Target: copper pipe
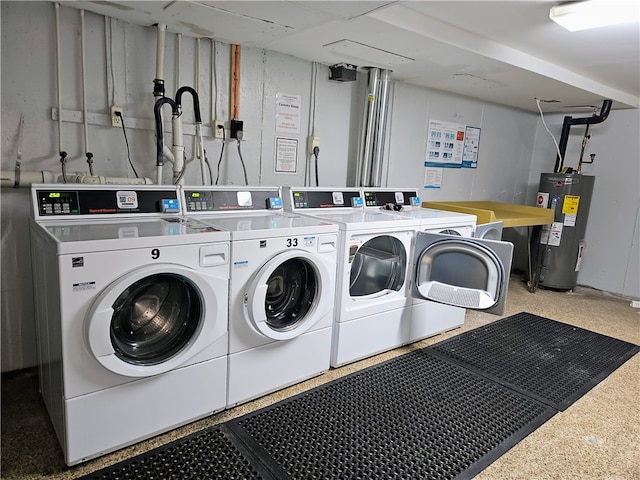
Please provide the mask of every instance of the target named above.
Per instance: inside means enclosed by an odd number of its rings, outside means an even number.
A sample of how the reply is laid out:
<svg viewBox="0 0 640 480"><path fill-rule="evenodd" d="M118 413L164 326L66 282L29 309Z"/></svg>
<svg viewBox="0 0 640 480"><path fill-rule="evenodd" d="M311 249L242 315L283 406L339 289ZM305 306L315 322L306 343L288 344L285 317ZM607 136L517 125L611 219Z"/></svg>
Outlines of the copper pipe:
<svg viewBox="0 0 640 480"><path fill-rule="evenodd" d="M239 119L240 93L240 45L232 45L232 89L230 97L231 105L232 119Z"/></svg>

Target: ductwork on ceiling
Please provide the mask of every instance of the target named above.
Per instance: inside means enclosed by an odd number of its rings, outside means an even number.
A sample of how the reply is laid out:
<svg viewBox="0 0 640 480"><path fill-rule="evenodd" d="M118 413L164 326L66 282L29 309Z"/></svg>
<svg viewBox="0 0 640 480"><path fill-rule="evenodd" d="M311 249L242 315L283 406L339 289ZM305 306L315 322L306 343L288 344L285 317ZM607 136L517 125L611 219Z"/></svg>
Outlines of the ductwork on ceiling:
<svg viewBox="0 0 640 480"><path fill-rule="evenodd" d="M384 151L389 93L391 71L377 68L369 67L368 72L368 79L362 126L359 143L356 174L356 186L373 187L381 186L382 180L384 158L383 157Z"/></svg>

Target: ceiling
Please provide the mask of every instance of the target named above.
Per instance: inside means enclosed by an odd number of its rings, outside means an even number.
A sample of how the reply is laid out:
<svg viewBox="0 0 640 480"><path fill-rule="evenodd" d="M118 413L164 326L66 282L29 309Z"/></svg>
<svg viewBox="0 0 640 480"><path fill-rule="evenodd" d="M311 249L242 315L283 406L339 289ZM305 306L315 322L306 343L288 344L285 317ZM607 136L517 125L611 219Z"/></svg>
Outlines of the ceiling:
<svg viewBox="0 0 640 480"><path fill-rule="evenodd" d="M561 2L544 0L476 1L237 1L69 1L60 3L140 25L168 24L168 31L188 36L213 38L221 42L271 50L328 65L346 63L360 67L372 66L392 70L392 79L537 112L536 98L540 99L543 112L592 111L601 106L604 99L613 99L613 108L639 108L640 101L640 2L636 21L628 24L570 33L549 20L549 8ZM618 0L608 0L613 7Z"/></svg>

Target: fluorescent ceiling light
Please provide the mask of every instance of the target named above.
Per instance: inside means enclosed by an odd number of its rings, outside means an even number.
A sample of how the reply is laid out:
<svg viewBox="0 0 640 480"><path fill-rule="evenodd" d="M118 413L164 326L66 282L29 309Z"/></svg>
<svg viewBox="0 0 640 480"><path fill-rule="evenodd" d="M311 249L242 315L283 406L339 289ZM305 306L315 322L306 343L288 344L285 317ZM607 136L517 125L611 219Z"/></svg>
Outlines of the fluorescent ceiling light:
<svg viewBox="0 0 640 480"><path fill-rule="evenodd" d="M589 0L583 1L565 3L552 7L549 14L550 19L572 32L587 29L640 21L640 3L636 0Z"/></svg>

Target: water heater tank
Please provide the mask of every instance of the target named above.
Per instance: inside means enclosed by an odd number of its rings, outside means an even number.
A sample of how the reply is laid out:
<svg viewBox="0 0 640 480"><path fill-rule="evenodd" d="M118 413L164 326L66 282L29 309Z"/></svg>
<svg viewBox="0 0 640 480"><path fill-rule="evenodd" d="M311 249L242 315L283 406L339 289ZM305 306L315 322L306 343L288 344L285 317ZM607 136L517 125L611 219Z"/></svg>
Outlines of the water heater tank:
<svg viewBox="0 0 640 480"><path fill-rule="evenodd" d="M577 279L585 251L585 234L595 177L578 174L543 173L540 177L537 205L554 209L554 223L543 227L532 239L531 251L534 281L538 286L558 290L572 290L577 284Z"/></svg>

